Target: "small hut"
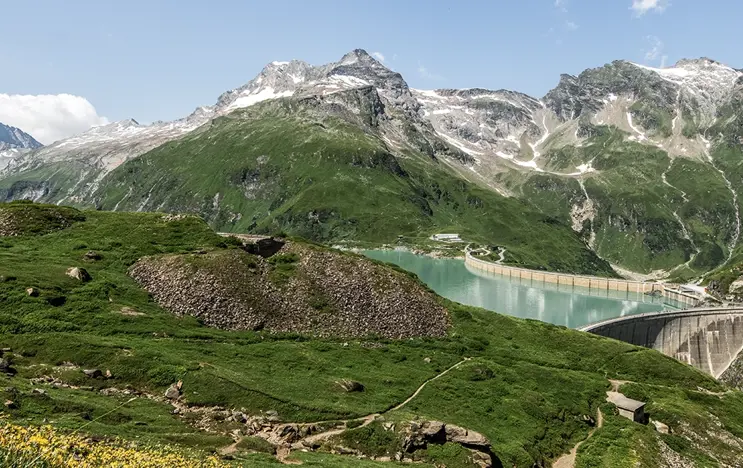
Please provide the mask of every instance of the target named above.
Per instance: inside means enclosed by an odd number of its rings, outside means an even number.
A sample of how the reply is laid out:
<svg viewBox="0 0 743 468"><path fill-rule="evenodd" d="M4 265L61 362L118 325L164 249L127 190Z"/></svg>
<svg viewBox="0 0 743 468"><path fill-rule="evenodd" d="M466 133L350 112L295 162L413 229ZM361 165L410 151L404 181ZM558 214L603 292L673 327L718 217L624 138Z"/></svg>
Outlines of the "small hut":
<svg viewBox="0 0 743 468"><path fill-rule="evenodd" d="M645 423L645 410L644 410L646 403L625 397L623 394L615 392L608 392L607 401L615 405L618 410L620 415L638 423Z"/></svg>

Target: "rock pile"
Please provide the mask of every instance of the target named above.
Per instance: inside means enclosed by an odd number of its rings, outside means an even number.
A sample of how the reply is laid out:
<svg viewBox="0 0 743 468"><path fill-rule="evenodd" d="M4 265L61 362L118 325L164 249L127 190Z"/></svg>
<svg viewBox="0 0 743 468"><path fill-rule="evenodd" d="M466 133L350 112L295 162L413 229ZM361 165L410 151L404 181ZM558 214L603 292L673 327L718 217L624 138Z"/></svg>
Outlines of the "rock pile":
<svg viewBox="0 0 743 468"><path fill-rule="evenodd" d="M142 258L130 268L129 273L142 287L152 294L159 305L179 316L188 315L199 317L207 325L224 329L264 329L276 332L297 332L325 336L343 336L358 337L374 335L394 339L427 336L445 336L449 323L448 313L434 294L408 275L358 256L293 242L284 245L277 255L292 262L291 269L280 270L284 265L235 249L196 255L171 255ZM272 280L278 269L287 278L281 283Z"/></svg>

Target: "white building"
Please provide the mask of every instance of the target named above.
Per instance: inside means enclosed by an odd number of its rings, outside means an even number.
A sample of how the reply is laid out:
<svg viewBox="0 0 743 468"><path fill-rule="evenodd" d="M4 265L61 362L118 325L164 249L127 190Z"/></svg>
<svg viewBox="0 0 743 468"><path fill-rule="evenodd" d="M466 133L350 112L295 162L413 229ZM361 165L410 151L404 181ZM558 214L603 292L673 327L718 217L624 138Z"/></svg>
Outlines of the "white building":
<svg viewBox="0 0 743 468"><path fill-rule="evenodd" d="M435 241L446 242L465 242L460 238L459 234L435 234L430 238Z"/></svg>

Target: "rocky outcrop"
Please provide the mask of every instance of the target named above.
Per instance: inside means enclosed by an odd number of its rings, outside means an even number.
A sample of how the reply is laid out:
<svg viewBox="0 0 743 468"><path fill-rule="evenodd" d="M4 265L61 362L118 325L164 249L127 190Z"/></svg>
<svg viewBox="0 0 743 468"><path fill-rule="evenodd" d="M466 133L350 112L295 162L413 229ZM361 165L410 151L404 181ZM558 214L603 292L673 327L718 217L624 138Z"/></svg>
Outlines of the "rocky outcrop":
<svg viewBox="0 0 743 468"><path fill-rule="evenodd" d="M489 439L480 433L458 426L437 421L425 421L421 423L411 422L404 431L404 437L402 445L403 452L410 453L427 448L429 444L439 445L447 443L458 443L472 452L472 461L477 467L487 468L503 465L492 452Z"/></svg>
<svg viewBox="0 0 743 468"><path fill-rule="evenodd" d="M427 336L445 336L449 323L448 313L434 294L409 275L353 254L341 253L316 246L291 242L284 245L277 254L267 259L252 255L238 249L191 255L173 255L143 258L130 268L129 274L164 308L179 316L190 315L198 317L207 325L224 329L243 329L306 333L321 336L342 336L357 337L374 335L394 339Z"/></svg>

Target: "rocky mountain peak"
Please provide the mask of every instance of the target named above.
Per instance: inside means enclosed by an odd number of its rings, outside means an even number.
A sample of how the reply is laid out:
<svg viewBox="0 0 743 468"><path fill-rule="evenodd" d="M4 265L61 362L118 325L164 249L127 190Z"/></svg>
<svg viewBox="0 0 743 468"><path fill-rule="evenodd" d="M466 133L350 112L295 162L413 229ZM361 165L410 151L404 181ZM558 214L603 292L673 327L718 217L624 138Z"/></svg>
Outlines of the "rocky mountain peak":
<svg viewBox="0 0 743 468"><path fill-rule="evenodd" d="M359 62L379 62L375 59L363 49L355 49L350 52L344 55L338 63L340 64L347 65L353 64Z"/></svg>
<svg viewBox="0 0 743 468"><path fill-rule="evenodd" d="M0 151L12 149L33 149L44 146L36 140L30 135L18 128L0 123Z"/></svg>

